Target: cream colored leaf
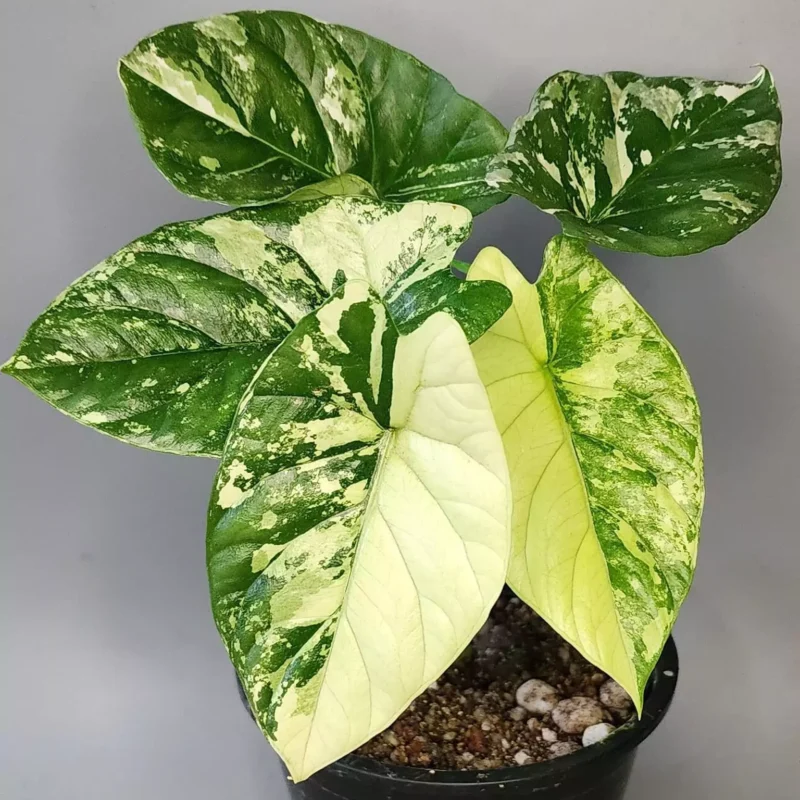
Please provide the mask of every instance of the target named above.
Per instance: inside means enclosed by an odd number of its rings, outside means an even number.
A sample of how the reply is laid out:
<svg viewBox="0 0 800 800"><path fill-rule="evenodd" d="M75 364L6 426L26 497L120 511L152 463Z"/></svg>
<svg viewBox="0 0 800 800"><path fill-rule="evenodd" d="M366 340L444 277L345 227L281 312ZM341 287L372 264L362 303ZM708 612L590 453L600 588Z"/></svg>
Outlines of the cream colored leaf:
<svg viewBox="0 0 800 800"><path fill-rule="evenodd" d="M502 444L463 331L447 314L435 314L409 335L399 336L382 310L380 298L362 281L349 281L317 313L302 321L264 366L242 405L224 454L211 507L209 534L209 571L215 616L259 723L288 766L294 780L300 780L352 750L389 725L456 658L481 626L504 583L509 546L510 492Z"/></svg>

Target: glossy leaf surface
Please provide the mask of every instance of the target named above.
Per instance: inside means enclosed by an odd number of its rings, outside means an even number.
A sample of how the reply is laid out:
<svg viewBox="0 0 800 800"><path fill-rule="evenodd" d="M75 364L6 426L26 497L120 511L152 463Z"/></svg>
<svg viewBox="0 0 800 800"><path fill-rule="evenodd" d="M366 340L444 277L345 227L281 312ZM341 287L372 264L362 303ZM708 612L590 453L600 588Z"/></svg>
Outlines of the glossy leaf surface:
<svg viewBox="0 0 800 800"><path fill-rule="evenodd" d="M504 194L487 186L484 177L489 159L502 149L507 135L502 125L482 107L458 94L446 79L407 53L350 28L322 23L295 12L247 11L171 26L143 40L120 63L120 74L142 141L161 172L180 190L195 197L236 205L255 205L289 197L307 199L320 194L370 194L393 202L420 199L460 203L476 213L503 199Z"/></svg>
<svg viewBox="0 0 800 800"><path fill-rule="evenodd" d="M505 152L496 158L487 177L490 186L523 196L560 220L566 233L615 249L670 256L694 253L725 242L757 221L768 209L778 189L781 177L779 148L781 113L772 76L764 69L751 83L737 84L686 78L651 78L622 71L593 76L564 71L548 79L535 94L530 111L515 122Z"/></svg>
<svg viewBox="0 0 800 800"><path fill-rule="evenodd" d="M473 288L451 275L449 265L456 249L470 231L470 213L458 206L417 202L402 206L361 198L338 198L244 210L195 221L168 225L128 245L74 283L32 325L15 355L3 368L51 404L83 423L135 445L184 454L219 455L237 404L259 365L300 319L321 305L330 295L336 275L365 278L390 304L390 313L404 330L411 329L436 310L445 310L463 321L470 338L480 335L508 307L508 291L492 283Z"/></svg>

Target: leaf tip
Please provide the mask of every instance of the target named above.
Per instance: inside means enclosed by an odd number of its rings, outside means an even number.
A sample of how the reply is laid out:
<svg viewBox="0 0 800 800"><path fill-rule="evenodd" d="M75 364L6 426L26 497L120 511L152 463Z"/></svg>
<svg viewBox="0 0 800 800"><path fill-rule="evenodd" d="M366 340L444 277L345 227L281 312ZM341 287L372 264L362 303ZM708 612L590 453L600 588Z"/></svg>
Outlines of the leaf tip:
<svg viewBox="0 0 800 800"><path fill-rule="evenodd" d="M755 85L758 85L766 79L772 82L772 75L769 69L763 64L757 62L751 65L751 68L757 70L756 75L749 82Z"/></svg>
<svg viewBox="0 0 800 800"><path fill-rule="evenodd" d="M502 274L503 274L501 265L508 260L503 251L494 246L490 245L483 248L479 251L467 269L467 280L495 280L496 282L503 283Z"/></svg>
<svg viewBox="0 0 800 800"><path fill-rule="evenodd" d="M17 359L17 355L14 354L4 362L5 363L0 364L0 372L11 376L16 377L14 369L14 365Z"/></svg>

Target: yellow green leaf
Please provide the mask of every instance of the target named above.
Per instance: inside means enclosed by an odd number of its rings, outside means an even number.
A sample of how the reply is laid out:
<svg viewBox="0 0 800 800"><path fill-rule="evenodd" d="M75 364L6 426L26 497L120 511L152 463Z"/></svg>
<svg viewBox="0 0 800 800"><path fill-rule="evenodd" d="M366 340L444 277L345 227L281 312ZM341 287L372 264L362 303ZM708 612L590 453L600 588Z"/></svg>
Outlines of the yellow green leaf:
<svg viewBox="0 0 800 800"><path fill-rule="evenodd" d="M469 270L468 280L496 280L510 289L514 300L508 312L472 347L505 446L513 489L512 550L508 580L512 588L587 658L620 682L641 709L644 688L689 588L694 568L703 496L702 451L698 405L687 374L677 354L657 326L620 283L579 241L560 235L547 246L541 276L531 285L498 249L482 250Z"/></svg>

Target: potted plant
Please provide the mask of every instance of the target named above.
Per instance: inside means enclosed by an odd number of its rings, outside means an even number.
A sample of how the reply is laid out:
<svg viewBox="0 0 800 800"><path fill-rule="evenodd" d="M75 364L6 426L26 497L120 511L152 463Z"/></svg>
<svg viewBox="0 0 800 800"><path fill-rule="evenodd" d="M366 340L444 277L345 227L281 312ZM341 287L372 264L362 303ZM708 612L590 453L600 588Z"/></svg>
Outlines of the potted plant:
<svg viewBox="0 0 800 800"><path fill-rule="evenodd" d="M725 242L765 214L780 185L780 111L772 77L764 68L747 84L614 73L594 77L565 71L545 81L511 131L412 56L365 34L293 13L264 11L225 15L167 28L142 41L120 62L120 76L145 147L164 176L186 194L235 206L234 211L166 226L127 245L76 281L35 321L3 370L81 423L139 447L221 459L208 511L207 562L214 617L254 719L284 760L295 797L621 797L638 743L658 724L674 692L678 658L669 634L694 572L703 498L703 464L699 409L687 372L665 335L588 245L662 256L688 255ZM453 260L477 215L509 196L519 194L560 220L564 231L546 246L540 277L531 285L498 249L485 248L469 266Z"/></svg>

